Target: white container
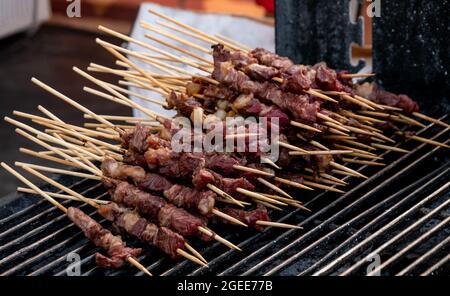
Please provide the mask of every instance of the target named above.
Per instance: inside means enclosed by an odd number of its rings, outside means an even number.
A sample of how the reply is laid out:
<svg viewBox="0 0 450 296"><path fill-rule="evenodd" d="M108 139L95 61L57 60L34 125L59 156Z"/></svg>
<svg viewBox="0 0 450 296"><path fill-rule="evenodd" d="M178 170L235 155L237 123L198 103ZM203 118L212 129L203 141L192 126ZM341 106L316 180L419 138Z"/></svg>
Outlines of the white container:
<svg viewBox="0 0 450 296"><path fill-rule="evenodd" d="M15 33L33 28L49 18L50 14L50 5L48 0L0 0L0 38L3 38Z"/></svg>

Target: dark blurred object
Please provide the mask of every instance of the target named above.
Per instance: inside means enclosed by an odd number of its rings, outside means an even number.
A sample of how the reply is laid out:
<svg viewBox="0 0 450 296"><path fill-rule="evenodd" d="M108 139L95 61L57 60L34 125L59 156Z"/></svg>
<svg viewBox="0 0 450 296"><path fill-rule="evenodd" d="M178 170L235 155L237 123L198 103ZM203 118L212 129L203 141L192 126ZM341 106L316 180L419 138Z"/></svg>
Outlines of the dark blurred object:
<svg viewBox="0 0 450 296"><path fill-rule="evenodd" d="M255 0L257 4L263 6L265 8L268 15L272 15L273 17L275 8L274 0Z"/></svg>
<svg viewBox="0 0 450 296"><path fill-rule="evenodd" d="M88 81L75 73L71 68L75 65L82 69L86 68L91 61L110 67L114 67L114 60L109 53L95 43L97 35L83 31L45 25L34 35L27 38L25 34L12 36L4 40L0 40L0 101L1 114L10 116L13 110L39 114L37 106L42 105L59 116L64 121L78 125L82 125L84 121L82 113L61 100L43 90L32 83L29 79L34 76L72 98L98 114L131 115L131 109L112 103L107 103L103 100L88 94L82 90L83 86L92 86ZM0 151L2 151L2 160L10 164L17 160L40 164L51 165L47 162L23 154L18 151L19 147L24 147L39 151L43 149L34 145L28 140L14 132L14 127L1 120L0 125ZM0 196L14 191L20 182L4 170L0 170L0 178L2 182L0 189ZM101 75L95 74L95 76L112 83L117 82L117 77L109 75ZM115 38L108 36L101 37L109 42L116 42Z"/></svg>
<svg viewBox="0 0 450 296"><path fill-rule="evenodd" d="M363 31L362 27L363 21L361 17L357 18L357 23L355 24L350 21L349 0L337 0L333 1L325 0L277 0L275 13L276 19L276 45L277 53L292 58L295 62L305 64L314 64L320 61L325 61L330 66L337 69L346 69L352 72L358 72L365 64L361 61L355 66L350 63L351 50L350 50L352 43L363 46Z"/></svg>
<svg viewBox="0 0 450 296"><path fill-rule="evenodd" d="M421 106L432 111L436 111L440 108L446 108L438 111L449 111L450 77L450 1L434 0L422 1L416 0L406 1L384 0L381 7L381 17L374 18L373 45L374 51L373 55L374 71L377 75L378 82L384 87L395 92L404 92L420 100Z"/></svg>

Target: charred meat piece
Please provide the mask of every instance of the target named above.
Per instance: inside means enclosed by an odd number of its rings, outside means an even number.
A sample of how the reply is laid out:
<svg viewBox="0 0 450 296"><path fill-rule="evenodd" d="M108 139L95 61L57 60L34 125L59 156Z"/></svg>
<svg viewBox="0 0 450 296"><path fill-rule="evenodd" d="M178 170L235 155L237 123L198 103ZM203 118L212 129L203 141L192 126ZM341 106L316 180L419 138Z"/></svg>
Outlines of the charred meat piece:
<svg viewBox="0 0 450 296"><path fill-rule="evenodd" d="M128 165L120 163L110 157L105 157L101 165L101 169L104 175L116 179L125 180L129 180L135 182L139 182L145 178L146 172L142 167L133 165Z"/></svg>
<svg viewBox="0 0 450 296"><path fill-rule="evenodd" d="M256 188L246 179L242 177L238 178L227 178L211 170L202 168L195 171L193 176L192 181L194 185L197 189L205 188L208 183L214 185L223 191L231 195L236 198L243 199L247 199L244 197L240 197L240 193L236 192L237 188L241 188L252 191Z"/></svg>
<svg viewBox="0 0 450 296"><path fill-rule="evenodd" d="M246 224L250 227L258 231L262 231L264 228L264 226L259 225L255 222L260 221L270 221L266 208L262 205L258 204L256 209L250 211L246 210L238 209L227 207L222 210L225 213L233 217Z"/></svg>
<svg viewBox="0 0 450 296"><path fill-rule="evenodd" d="M216 195L212 191L206 190L200 191L181 185L176 184L164 191L164 195L170 202L179 207L182 207L189 210L195 211L205 216L211 216L213 208L214 208Z"/></svg>
<svg viewBox="0 0 450 296"><path fill-rule="evenodd" d="M379 88L379 86L374 83L364 83L364 84L356 86L356 92L357 94L373 101L377 103L400 108L404 111L408 113L419 112L419 106L417 102L416 102L408 96L403 94L397 95L390 92L385 91Z"/></svg>
<svg viewBox="0 0 450 296"><path fill-rule="evenodd" d="M107 268L120 268L129 257L134 257L139 256L142 250L137 248L132 248L126 247L126 245L119 236L114 236L111 232L104 228L98 223L79 209L71 207L68 207L67 214L70 220L81 229L86 237L97 246L105 250L109 257L103 255L99 253L96 253L96 262L99 266Z"/></svg>

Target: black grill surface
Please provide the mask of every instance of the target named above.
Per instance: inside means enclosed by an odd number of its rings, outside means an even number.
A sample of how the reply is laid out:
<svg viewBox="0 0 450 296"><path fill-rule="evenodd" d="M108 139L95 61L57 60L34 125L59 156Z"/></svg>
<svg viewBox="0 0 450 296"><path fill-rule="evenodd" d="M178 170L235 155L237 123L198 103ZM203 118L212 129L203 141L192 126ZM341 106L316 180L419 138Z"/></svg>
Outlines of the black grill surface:
<svg viewBox="0 0 450 296"><path fill-rule="evenodd" d="M297 224L305 228L301 230L292 230L269 228L260 233L231 227L211 226L214 230L242 248L242 252L228 249L218 243L207 245L193 239L189 241L199 250L209 262L209 268L201 268L187 261L174 262L155 249L145 246L134 240L127 238L128 244L144 247L144 255L138 258L154 275L343 275L448 274L449 270L450 171L448 150L409 141L401 146L412 152L402 155L391 152L383 153L384 161L388 166L381 168L347 165L371 177L367 180L351 178L344 178L350 183L344 195L316 190L312 192L298 191L295 195L314 211L311 215L299 210L288 209L282 212L272 211L271 216L273 221ZM128 266L119 270L107 270L96 267L93 254L98 251L61 212L37 196L22 194L18 198L0 208L0 275L65 275L68 266L67 255L72 252L79 254L82 260L81 267L83 275L141 275L134 267ZM101 184L96 181L54 176L61 182L87 197L103 199L109 198ZM422 136L449 143L448 129L430 125L418 133ZM63 201L64 206L77 206L107 227L111 226L89 206L72 201ZM57 192L46 185L45 190Z"/></svg>

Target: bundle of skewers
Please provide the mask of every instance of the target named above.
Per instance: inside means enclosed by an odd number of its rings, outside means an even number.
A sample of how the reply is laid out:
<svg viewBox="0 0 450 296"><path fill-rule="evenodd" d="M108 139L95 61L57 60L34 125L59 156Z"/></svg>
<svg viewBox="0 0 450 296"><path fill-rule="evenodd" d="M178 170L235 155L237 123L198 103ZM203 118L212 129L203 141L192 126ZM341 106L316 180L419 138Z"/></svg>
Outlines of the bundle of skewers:
<svg viewBox="0 0 450 296"><path fill-rule="evenodd" d="M380 151L407 153L392 136L448 148L446 144L424 138L405 128L424 127L426 122L449 128L447 123L419 113L418 104L406 95L398 95L382 90L374 83L355 84L353 79L374 76L370 74L351 74L345 71L338 72L321 63L311 66L297 65L289 59L260 48L252 49L223 36L210 35L152 10L153 14L166 21L154 26L143 21L140 25L150 33L144 36L162 45L158 47L100 26L101 31L138 46L147 52L134 51L97 39L98 43L115 57L120 70L92 63L88 71L114 74L120 77L119 85L107 83L76 67L74 71L96 85L97 89L85 87L85 91L109 101L141 111L147 117L141 118L97 114L46 84L33 77L32 82L81 111L86 119L95 120L82 126L68 124L42 106L38 106L41 116L17 111L12 114L41 126L44 131L8 116L4 119L17 127L16 132L45 149L39 152L21 147L21 152L78 170L71 170L20 162L15 165L66 193L58 194L44 191L5 163L1 165L28 186L18 188L22 192L39 194L65 213L90 241L105 252L96 254L96 262L101 267L118 268L127 262L151 275L136 259L143 249L128 247L121 237L108 230L77 208L65 208L56 199L75 200L95 207L98 213L113 225L115 231L135 238L159 249L173 259L185 258L205 267L208 261L188 243L188 239L198 239L206 243L215 240L232 249L241 250L237 245L225 239L214 230L225 224L262 231L267 227L300 228L296 225L270 221L269 213L293 206L307 213L311 211L294 195L300 190L325 190L341 194L347 183L339 177L368 178L359 172L346 166L353 163L368 166L384 166ZM243 138L245 149L231 152L189 152L172 149L174 137L181 131L174 118L168 118L130 99L127 95L177 111L178 115L201 123L201 132L192 141L203 140L212 129L222 129L223 140ZM103 184L111 196L109 201L88 198L46 176L44 172L97 180ZM279 131L277 137L270 140L280 147L278 156L275 160L264 149L246 149L257 142L260 133L269 133L275 129ZM263 130L248 125L239 129L229 129L226 120L239 124L239 118L248 116L267 119L272 123ZM131 91L127 85L163 95L164 101ZM140 67L136 61L152 67L156 72ZM179 56L163 48L178 51Z"/></svg>

